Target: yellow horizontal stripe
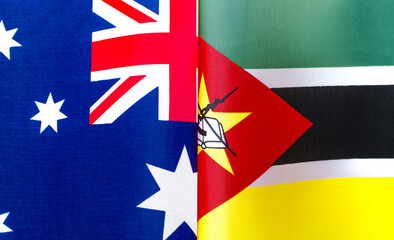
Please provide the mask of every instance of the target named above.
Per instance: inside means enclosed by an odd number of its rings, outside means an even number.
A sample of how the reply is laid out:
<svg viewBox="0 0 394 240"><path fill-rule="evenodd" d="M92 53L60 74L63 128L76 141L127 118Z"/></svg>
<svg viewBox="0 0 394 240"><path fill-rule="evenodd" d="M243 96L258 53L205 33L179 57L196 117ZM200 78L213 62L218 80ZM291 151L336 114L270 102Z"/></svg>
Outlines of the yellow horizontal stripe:
<svg viewBox="0 0 394 240"><path fill-rule="evenodd" d="M274 240L367 240L394 239L393 221L394 217L394 178L339 178L307 181L268 186L248 188L227 202L203 217L198 223L198 240L206 240L261 239Z"/></svg>

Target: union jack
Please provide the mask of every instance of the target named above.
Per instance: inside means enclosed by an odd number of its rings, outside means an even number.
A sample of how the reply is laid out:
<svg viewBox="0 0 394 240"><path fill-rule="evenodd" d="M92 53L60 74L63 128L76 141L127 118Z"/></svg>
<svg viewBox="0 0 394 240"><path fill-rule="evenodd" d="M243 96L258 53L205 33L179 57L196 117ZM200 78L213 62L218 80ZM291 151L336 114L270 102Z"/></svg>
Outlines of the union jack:
<svg viewBox="0 0 394 240"><path fill-rule="evenodd" d="M116 27L92 33L92 53L91 82L121 78L90 108L90 124L108 124L112 123L134 104L154 89L159 88L158 120L196 122L197 115L196 110L196 73L198 53L197 23L197 0L160 0L159 7L159 15L132 0L93 0L93 11Z"/></svg>

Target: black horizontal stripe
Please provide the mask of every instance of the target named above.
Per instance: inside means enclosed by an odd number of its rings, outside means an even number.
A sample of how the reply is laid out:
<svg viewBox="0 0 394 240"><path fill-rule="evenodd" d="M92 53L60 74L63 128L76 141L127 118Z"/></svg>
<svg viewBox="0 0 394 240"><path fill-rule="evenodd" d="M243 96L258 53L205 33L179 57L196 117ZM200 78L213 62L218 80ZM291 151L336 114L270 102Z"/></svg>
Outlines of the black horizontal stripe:
<svg viewBox="0 0 394 240"><path fill-rule="evenodd" d="M305 117L313 123L313 126L290 147L274 164L282 164L309 161L336 159L361 158L394 158L394 86L347 86L345 87L317 87L272 89L277 94Z"/></svg>

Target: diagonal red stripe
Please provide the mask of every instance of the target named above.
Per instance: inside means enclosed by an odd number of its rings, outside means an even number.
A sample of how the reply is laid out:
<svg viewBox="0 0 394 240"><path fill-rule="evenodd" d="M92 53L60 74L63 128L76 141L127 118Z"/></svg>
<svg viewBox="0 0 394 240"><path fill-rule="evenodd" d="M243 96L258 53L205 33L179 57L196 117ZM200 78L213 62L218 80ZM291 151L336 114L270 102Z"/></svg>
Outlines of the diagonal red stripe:
<svg viewBox="0 0 394 240"><path fill-rule="evenodd" d="M103 1L120 12L124 14L139 23L157 22L156 21L156 20L148 16L140 11L129 5L121 0L103 0Z"/></svg>
<svg viewBox="0 0 394 240"><path fill-rule="evenodd" d="M141 80L147 76L143 75L141 76L132 76L127 79L106 98L90 115L89 120L89 124L93 124L117 101L127 92L133 87Z"/></svg>
<svg viewBox="0 0 394 240"><path fill-rule="evenodd" d="M196 35L197 4L195 0L170 0L170 33L153 33L139 34L114 38L93 42L92 47L92 63L91 68L92 72L115 68L140 65L159 64L170 64L170 98L169 121L181 121L196 122L196 98L191 96L196 96L196 86L195 81L198 56L198 39ZM122 4L117 0L103 0L108 4Z"/></svg>

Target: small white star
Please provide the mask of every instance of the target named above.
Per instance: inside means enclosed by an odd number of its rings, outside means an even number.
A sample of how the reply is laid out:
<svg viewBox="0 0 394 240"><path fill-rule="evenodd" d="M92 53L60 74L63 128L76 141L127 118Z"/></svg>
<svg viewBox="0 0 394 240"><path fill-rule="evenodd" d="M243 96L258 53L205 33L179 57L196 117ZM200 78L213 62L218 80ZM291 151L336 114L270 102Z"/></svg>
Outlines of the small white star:
<svg viewBox="0 0 394 240"><path fill-rule="evenodd" d="M139 205L138 207L148 209L165 211L165 219L164 224L163 239L167 239L183 222L186 222L196 235L197 233L197 173L193 173L186 147L184 147L178 164L175 172L168 171L154 166L148 165L148 167L160 189L160 191L156 193Z"/></svg>
<svg viewBox="0 0 394 240"><path fill-rule="evenodd" d="M8 213L1 214L0 217L0 233L3 233L12 232L12 229L11 229L4 224L4 222L8 216L9 215L9 211Z"/></svg>
<svg viewBox="0 0 394 240"><path fill-rule="evenodd" d="M30 119L32 120L41 121L41 126L40 133L41 133L49 126L51 126L54 131L57 132L57 121L63 119L67 118L67 116L60 112L60 109L64 101L64 100L54 103L51 93L49 95L46 104L35 101L36 104L40 112Z"/></svg>
<svg viewBox="0 0 394 240"><path fill-rule="evenodd" d="M2 52L10 61L10 48L13 47L19 47L22 45L12 39L14 35L18 29L17 28L10 30L6 31L3 21L0 21L0 52Z"/></svg>

